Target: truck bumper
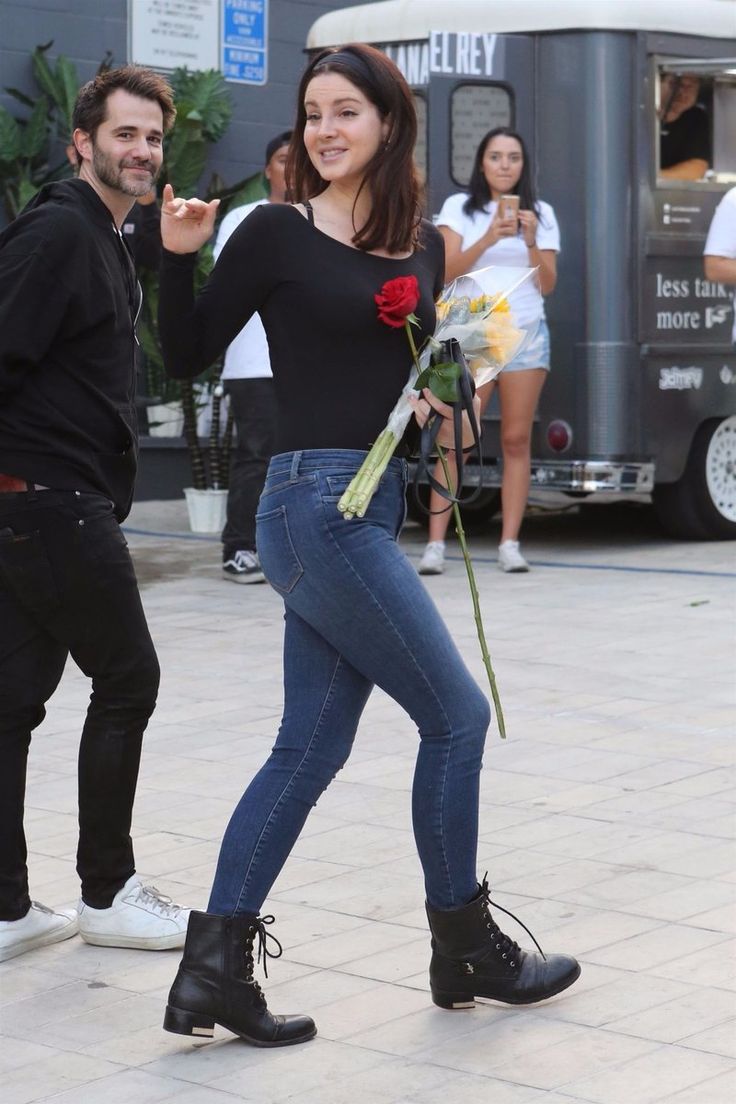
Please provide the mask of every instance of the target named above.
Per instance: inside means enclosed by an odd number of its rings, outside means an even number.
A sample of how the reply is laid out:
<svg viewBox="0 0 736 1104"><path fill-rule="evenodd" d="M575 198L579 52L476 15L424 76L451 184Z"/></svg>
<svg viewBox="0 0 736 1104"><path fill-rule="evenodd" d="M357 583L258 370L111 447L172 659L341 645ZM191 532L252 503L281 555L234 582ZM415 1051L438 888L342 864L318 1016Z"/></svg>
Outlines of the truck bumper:
<svg viewBox="0 0 736 1104"><path fill-rule="evenodd" d="M531 459L531 488L538 490L563 491L585 493L599 492L641 494L651 493L654 486L654 462L625 462L590 460L545 460ZM483 467L483 485L490 487L501 486L502 464L490 464ZM477 465L466 465L464 472L464 484L468 486L478 485L481 468Z"/></svg>
<svg viewBox="0 0 736 1104"><path fill-rule="evenodd" d="M643 494L652 492L654 485L654 463L632 463L605 461L536 461L532 460L531 485L538 489L547 488L561 491L630 493Z"/></svg>

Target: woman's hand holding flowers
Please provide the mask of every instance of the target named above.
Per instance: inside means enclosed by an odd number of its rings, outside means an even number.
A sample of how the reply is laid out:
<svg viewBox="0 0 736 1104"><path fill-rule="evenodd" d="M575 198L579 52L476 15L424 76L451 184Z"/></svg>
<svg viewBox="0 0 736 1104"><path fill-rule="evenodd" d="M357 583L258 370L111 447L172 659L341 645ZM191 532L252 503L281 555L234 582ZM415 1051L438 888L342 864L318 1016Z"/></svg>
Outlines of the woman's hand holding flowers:
<svg viewBox="0 0 736 1104"><path fill-rule="evenodd" d="M420 428L424 427L433 410L440 414L446 421L438 433L437 442L445 449L451 451L455 449L455 443L453 419L453 408L436 397L429 388L424 388L422 393L423 397L409 395L409 402L413 409L415 418ZM474 445L473 430L467 413L463 412L463 432L462 443L463 449L470 448ZM473 408L477 428L480 424L480 411L481 405L480 398L476 395L473 400Z"/></svg>
<svg viewBox="0 0 736 1104"><path fill-rule="evenodd" d="M214 224L220 200L215 199L207 203L196 198L187 200L176 196L170 184L165 184L161 212L161 235L164 248L171 252L182 254L196 252L209 241L214 231Z"/></svg>

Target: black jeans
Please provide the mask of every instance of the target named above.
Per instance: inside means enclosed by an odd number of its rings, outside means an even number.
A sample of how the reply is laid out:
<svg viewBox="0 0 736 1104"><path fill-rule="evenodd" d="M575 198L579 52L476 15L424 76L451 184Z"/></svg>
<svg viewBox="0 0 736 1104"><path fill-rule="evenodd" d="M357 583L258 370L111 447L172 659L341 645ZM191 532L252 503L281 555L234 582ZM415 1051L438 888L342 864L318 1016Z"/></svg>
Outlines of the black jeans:
<svg viewBox="0 0 736 1104"><path fill-rule="evenodd" d="M155 706L159 680L159 666L144 615L130 554L109 501L100 495L62 491L39 491L31 493L0 493L0 920L20 919L30 908L23 817L27 760L32 731L45 719L45 705L58 685L69 653L93 685L79 751L79 842L76 862L86 904L104 909L135 870L130 828L143 734Z"/></svg>
<svg viewBox="0 0 736 1104"><path fill-rule="evenodd" d="M273 453L276 421L276 406L273 380L269 378L225 380L225 389L230 398L237 431L237 444L232 453L226 524L222 534L223 560L228 560L238 549L255 550L255 517L258 501L264 484L269 461Z"/></svg>

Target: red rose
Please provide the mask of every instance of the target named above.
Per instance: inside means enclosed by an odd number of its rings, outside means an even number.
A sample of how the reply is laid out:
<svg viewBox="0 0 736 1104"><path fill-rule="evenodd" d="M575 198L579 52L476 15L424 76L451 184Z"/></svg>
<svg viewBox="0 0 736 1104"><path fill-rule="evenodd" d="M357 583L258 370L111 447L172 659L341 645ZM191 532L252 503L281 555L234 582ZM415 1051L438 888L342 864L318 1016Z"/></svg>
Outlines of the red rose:
<svg viewBox="0 0 736 1104"><path fill-rule="evenodd" d="M408 316L414 312L418 304L420 296L418 281L414 275L393 278L385 282L380 292L373 297L378 307L378 318L390 327L399 328L403 327Z"/></svg>

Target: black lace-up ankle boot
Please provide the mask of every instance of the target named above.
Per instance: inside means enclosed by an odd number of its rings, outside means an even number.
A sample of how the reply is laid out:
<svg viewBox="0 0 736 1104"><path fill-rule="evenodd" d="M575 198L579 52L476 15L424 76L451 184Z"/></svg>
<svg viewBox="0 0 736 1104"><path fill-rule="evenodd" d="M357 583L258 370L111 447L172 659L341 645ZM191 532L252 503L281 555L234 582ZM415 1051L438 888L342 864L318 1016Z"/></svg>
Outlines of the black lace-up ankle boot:
<svg viewBox="0 0 736 1104"><path fill-rule="evenodd" d="M491 901L489 888L485 877L477 896L463 908L450 911L436 910L427 905L427 912L432 935L432 957L430 967L430 984L434 1004L447 1009L473 1008L475 997L489 998L511 1004L535 1003L559 993L574 983L580 974L580 966L573 957L565 955L545 956L531 933L516 917ZM517 921L531 937L540 953L527 952L501 931L489 910L491 904Z"/></svg>
<svg viewBox="0 0 736 1104"><path fill-rule="evenodd" d="M281 957L281 944L265 928L275 919L271 916L259 917L253 914L240 914L230 917L192 911L190 915L183 958L170 993L163 1026L169 1032L211 1038L216 1022L256 1046L273 1047L300 1043L312 1039L316 1034L315 1024L309 1016L274 1016L269 1012L263 992L253 976L255 944L258 940L258 960L262 960L266 974L266 959ZM277 954L268 950L266 940L270 938L278 948Z"/></svg>

